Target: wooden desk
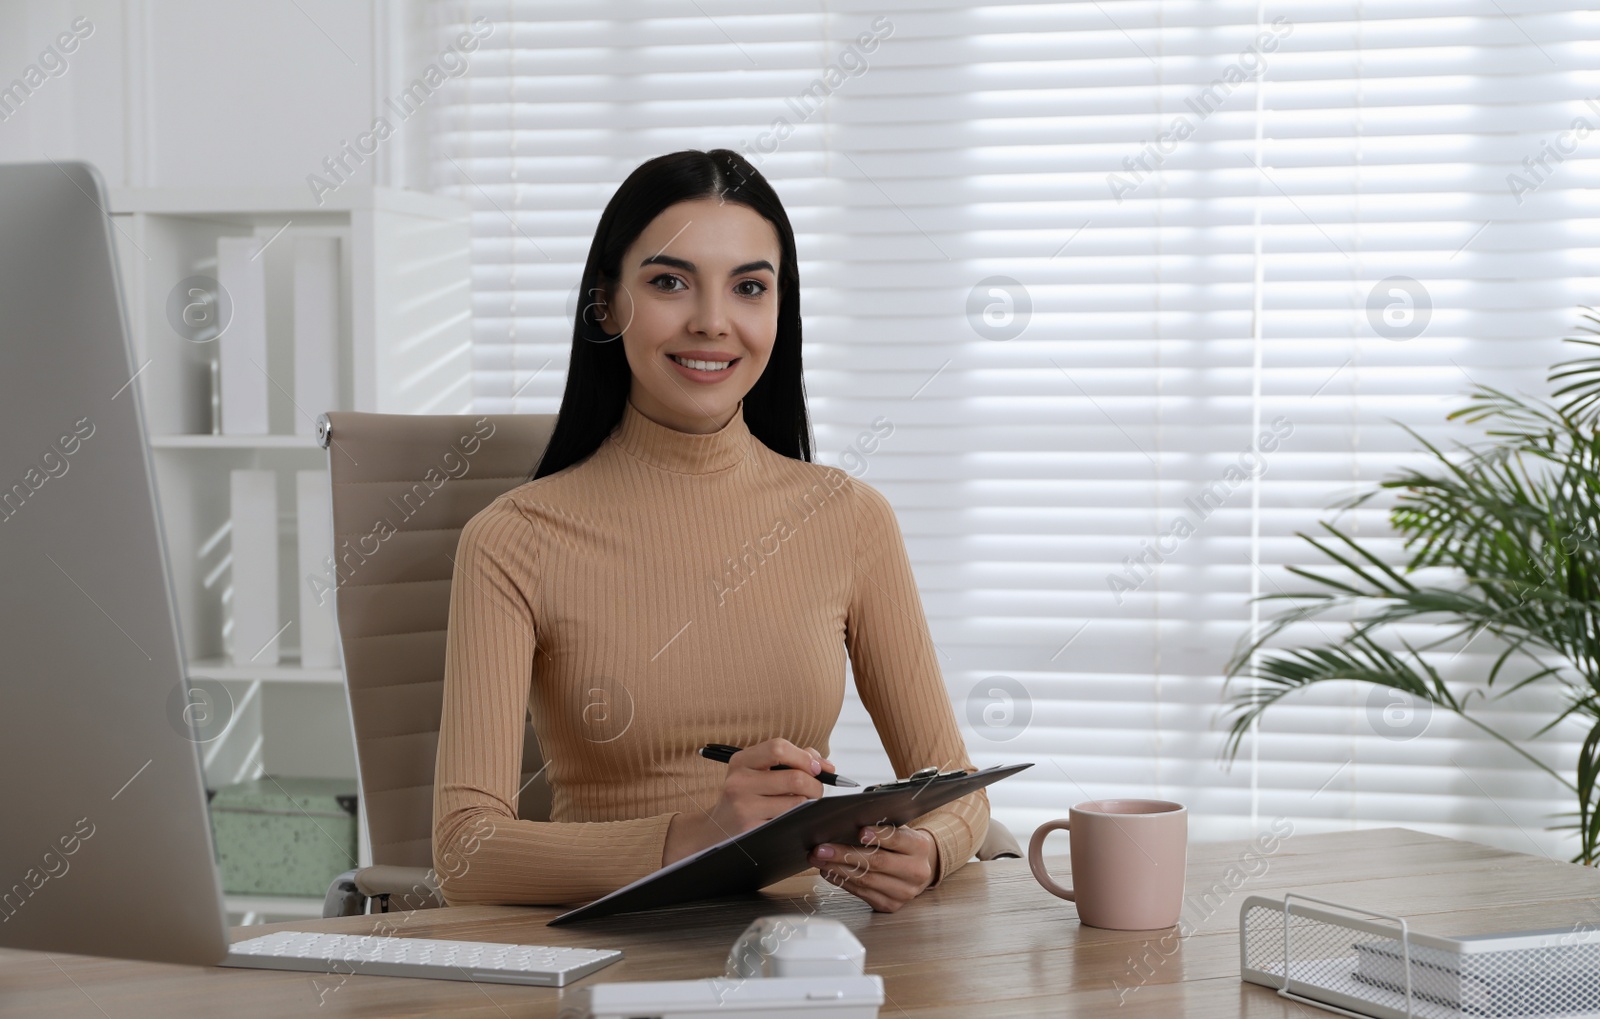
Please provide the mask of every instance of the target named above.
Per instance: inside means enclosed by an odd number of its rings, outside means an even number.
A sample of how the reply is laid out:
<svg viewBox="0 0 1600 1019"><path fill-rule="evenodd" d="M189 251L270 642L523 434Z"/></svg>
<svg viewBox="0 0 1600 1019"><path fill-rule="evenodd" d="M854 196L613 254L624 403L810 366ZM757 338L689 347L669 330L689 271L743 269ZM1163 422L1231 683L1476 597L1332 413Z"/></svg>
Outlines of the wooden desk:
<svg viewBox="0 0 1600 1019"><path fill-rule="evenodd" d="M906 1017L1110 1015L1119 1016L1307 1017L1328 1014L1279 999L1271 990L1240 982L1237 943L1238 910L1245 896L1291 890L1404 915L1425 931L1453 934L1600 922L1600 872L1547 859L1394 828L1321 835L1288 835L1268 857L1245 858L1249 841L1191 845L1184 925L1192 936L1159 944L1164 932L1113 932L1080 927L1072 906L1042 891L1022 859L970 864L896 914L875 914L862 902L813 876L788 879L757 896L557 929L543 924L561 910L529 907L471 907L234 928L233 941L287 928L368 934L387 921L403 936L622 948L627 958L582 981L686 979L720 975L732 942L752 919L768 913L815 912L844 921L867 947L867 970L885 978L884 1019ZM231 1019L290 1016L367 1017L438 1015L491 1019L556 1016L564 991L494 984L177 966L0 950L0 1016L116 1018L222 1016ZM1050 858L1052 873L1070 873L1065 855Z"/></svg>

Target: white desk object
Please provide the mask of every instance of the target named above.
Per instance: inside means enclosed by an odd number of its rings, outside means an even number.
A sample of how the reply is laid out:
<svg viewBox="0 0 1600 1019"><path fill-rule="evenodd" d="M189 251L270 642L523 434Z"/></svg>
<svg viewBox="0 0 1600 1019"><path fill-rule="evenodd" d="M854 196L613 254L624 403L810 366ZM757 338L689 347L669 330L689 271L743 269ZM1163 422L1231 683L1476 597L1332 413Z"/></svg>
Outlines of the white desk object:
<svg viewBox="0 0 1600 1019"><path fill-rule="evenodd" d="M736 941L728 959L727 976L731 978L815 977L826 976L860 976L864 971L865 947L840 921L813 915L774 915L759 918L751 923Z"/></svg>
<svg viewBox="0 0 1600 1019"><path fill-rule="evenodd" d="M1253 895L1242 904L1240 915L1241 979L1277 989L1281 996L1353 1016L1381 1019L1522 1019L1526 1017L1600 1016L1600 933L1586 922L1549 930L1446 937L1418 931L1402 918L1287 892L1281 899Z"/></svg>
<svg viewBox="0 0 1600 1019"><path fill-rule="evenodd" d="M877 1019L884 997L882 977L874 975L861 976L775 977L740 979L714 978L699 980L600 983L577 989L559 1013L560 1019L632 1019L643 1016L688 1019L754 1019L767 1016L820 1017L827 1019Z"/></svg>
<svg viewBox="0 0 1600 1019"><path fill-rule="evenodd" d="M281 931L233 944L222 965L230 967L389 976L562 987L624 958L622 951L470 941L292 931Z"/></svg>

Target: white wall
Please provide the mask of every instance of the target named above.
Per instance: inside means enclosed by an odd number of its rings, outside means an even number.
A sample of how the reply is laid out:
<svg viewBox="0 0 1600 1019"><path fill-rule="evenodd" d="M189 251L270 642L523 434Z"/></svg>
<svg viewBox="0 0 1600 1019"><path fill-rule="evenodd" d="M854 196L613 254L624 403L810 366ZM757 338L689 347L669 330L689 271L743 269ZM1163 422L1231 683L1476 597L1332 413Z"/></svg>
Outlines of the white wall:
<svg viewBox="0 0 1600 1019"><path fill-rule="evenodd" d="M96 163L110 186L286 186L306 188L309 173L325 174L321 162L370 128L385 99L431 60L423 24L423 0L325 0L319 3L208 2L204 0L0 0L0 91L24 76L30 64L45 69L39 55L81 17L93 28L74 53L63 55L67 69L45 79L0 125L0 162L81 159ZM352 181L424 188L425 117L395 123L394 135L357 169Z"/></svg>
<svg viewBox="0 0 1600 1019"><path fill-rule="evenodd" d="M375 113L434 57L424 25L425 0L96 0L0 0L0 162L86 160L98 166L109 187L201 187L278 186L304 189L309 199L308 174L326 174L321 162L371 128ZM281 775L355 775L344 690L335 686L275 683L263 690L261 723L268 732L262 758L268 772ZM392 118L395 133L347 179L357 183L425 188L426 117ZM14 80L23 80L31 64L47 77L20 102L5 95ZM40 58L76 21L80 37L74 52Z"/></svg>

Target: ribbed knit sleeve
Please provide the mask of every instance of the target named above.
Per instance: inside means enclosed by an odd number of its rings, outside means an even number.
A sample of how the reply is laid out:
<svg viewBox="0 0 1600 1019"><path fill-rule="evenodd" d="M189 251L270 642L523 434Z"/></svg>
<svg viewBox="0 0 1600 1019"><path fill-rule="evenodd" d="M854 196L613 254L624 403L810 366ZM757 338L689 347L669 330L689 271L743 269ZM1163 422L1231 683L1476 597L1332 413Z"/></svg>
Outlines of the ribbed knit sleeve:
<svg viewBox="0 0 1600 1019"><path fill-rule="evenodd" d="M446 904L563 904L596 898L661 868L667 830L675 812L628 820L593 822L528 821L516 817L524 737L537 636L539 545L534 525L510 498L498 498L462 529L453 570L443 696L434 788L433 860Z"/></svg>
<svg viewBox="0 0 1600 1019"><path fill-rule="evenodd" d="M936 766L941 770L973 769L946 690L901 531L891 504L873 487L857 479L851 480L855 511L852 593L846 618L846 644L861 700L872 718L897 776L902 778L923 767ZM939 847L934 886L966 863L987 835L990 803L982 789L911 820L908 826L929 832Z"/></svg>

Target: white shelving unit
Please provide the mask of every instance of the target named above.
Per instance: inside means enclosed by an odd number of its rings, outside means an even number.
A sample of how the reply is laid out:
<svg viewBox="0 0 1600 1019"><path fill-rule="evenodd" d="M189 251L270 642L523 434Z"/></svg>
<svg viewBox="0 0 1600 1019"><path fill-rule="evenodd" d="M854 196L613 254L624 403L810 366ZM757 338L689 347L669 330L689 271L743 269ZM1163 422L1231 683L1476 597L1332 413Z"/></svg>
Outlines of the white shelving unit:
<svg viewBox="0 0 1600 1019"><path fill-rule="evenodd" d="M151 443L153 448L182 449L295 449L317 448L314 436L282 435L248 436L208 435L151 435Z"/></svg>
<svg viewBox="0 0 1600 1019"><path fill-rule="evenodd" d="M299 586L295 471L327 468L313 431L316 415L334 409L400 413L470 413L471 407L469 208L457 200L418 192L346 185L316 204L303 188L111 189L110 200L147 422L190 679L218 681L232 699L232 719L220 736L200 747L209 788L270 774L356 778L356 761L342 668L302 668L298 644ZM216 276L216 240L223 236L256 236L266 244L269 411L270 435L211 434L211 367L216 343L191 343L168 322L168 296L189 276ZM289 622L280 637L279 663L259 666L234 664L227 641L228 602L231 598L229 471L266 468L279 473L279 620ZM336 237L341 241L339 395L336 407L297 407L293 395L292 238L299 236ZM227 904L237 923L320 914L322 899L230 896ZM359 866L371 863L364 807L358 819Z"/></svg>
<svg viewBox="0 0 1600 1019"><path fill-rule="evenodd" d="M323 900L318 898L230 895L225 897L231 925L242 926L321 917Z"/></svg>

